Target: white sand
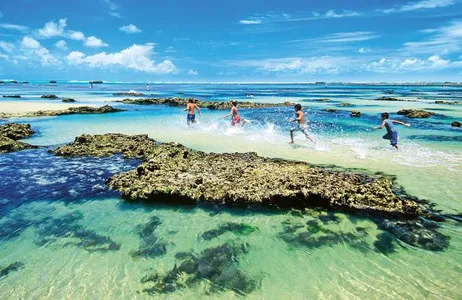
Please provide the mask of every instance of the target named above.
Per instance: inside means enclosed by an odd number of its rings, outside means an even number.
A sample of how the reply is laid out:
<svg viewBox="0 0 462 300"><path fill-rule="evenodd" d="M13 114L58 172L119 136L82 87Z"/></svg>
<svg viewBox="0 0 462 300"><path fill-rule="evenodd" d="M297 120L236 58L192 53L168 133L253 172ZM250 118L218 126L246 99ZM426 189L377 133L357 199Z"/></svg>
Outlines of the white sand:
<svg viewBox="0 0 462 300"><path fill-rule="evenodd" d="M11 114L17 114L35 112L41 110L61 110L66 109L70 107L87 106L87 105L67 103L58 102L60 103L38 102L34 101L33 103L30 101L0 101L0 113Z"/></svg>

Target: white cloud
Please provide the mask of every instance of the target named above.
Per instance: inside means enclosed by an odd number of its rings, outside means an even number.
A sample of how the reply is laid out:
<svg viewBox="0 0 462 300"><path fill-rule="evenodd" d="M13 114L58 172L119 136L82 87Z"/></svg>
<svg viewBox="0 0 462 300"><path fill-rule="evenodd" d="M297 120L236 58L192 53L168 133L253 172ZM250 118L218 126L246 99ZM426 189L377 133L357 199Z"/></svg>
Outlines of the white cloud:
<svg viewBox="0 0 462 300"><path fill-rule="evenodd" d="M70 39L82 41L85 40L85 36L82 32L78 31L68 31L68 36Z"/></svg>
<svg viewBox="0 0 462 300"><path fill-rule="evenodd" d="M412 53L435 53L444 54L456 52L460 51L462 48L462 21L455 21L446 26L434 29L429 29L421 31L422 33L431 35L428 38L422 41L414 42L408 42L404 44L404 49Z"/></svg>
<svg viewBox="0 0 462 300"><path fill-rule="evenodd" d="M13 44L11 43L6 42L2 41L0 41L0 48L4 51L8 53L11 53L14 49L15 48Z"/></svg>
<svg viewBox="0 0 462 300"><path fill-rule="evenodd" d="M104 9L102 10L104 11L110 15L110 16L118 18L122 18L122 17L118 11L119 6L114 2L113 2L110 0L100 0L100 4L102 5Z"/></svg>
<svg viewBox="0 0 462 300"><path fill-rule="evenodd" d="M38 60L44 65L51 65L58 64L59 61L49 52L49 50L44 47L36 40L30 37L26 36L21 40L21 47L22 55L19 57L24 60Z"/></svg>
<svg viewBox="0 0 462 300"><path fill-rule="evenodd" d="M1 28L9 30L23 31L27 31L29 28L30 27L15 24L5 23L1 23L0 25L0 29Z"/></svg>
<svg viewBox="0 0 462 300"><path fill-rule="evenodd" d="M103 42L102 40L95 37L95 36L91 36L87 38L85 42L85 46L90 47L97 48L101 47L105 47L109 46L108 44Z"/></svg>
<svg viewBox="0 0 462 300"><path fill-rule="evenodd" d="M239 24L248 25L255 25L262 24L263 22L262 20L256 19L244 19L239 21Z"/></svg>
<svg viewBox="0 0 462 300"><path fill-rule="evenodd" d="M154 43L149 43L144 45L139 45L135 44L119 52L111 53L102 52L94 55L86 56L84 53L76 51L70 53L67 57L68 63L75 65L83 64L94 68L121 67L132 69L145 72L163 74L176 73L177 71L175 65L169 60L165 60L159 64L155 64L155 61L150 58L153 55Z"/></svg>
<svg viewBox="0 0 462 300"><path fill-rule="evenodd" d="M194 70L189 70L188 73L188 75L196 76L200 74L196 71Z"/></svg>
<svg viewBox="0 0 462 300"><path fill-rule="evenodd" d="M456 4L457 0L423 0L419 1L412 1L400 6L396 6L392 8L386 9L379 9L378 11L388 14L388 13L403 12L415 11L419 10L428 9L441 8L449 6Z"/></svg>
<svg viewBox="0 0 462 300"><path fill-rule="evenodd" d="M360 48L359 50L358 48L358 53L364 54L367 53L371 52L371 49L367 48Z"/></svg>
<svg viewBox="0 0 462 300"><path fill-rule="evenodd" d="M47 22L44 26L44 27L38 30L38 35L45 38L58 37L64 36L65 32L65 31L67 19L63 18L64 19L60 19L57 24L53 21Z"/></svg>
<svg viewBox="0 0 462 300"><path fill-rule="evenodd" d="M354 42L365 41L375 39L381 37L374 32L362 31L358 31L354 32L345 32L330 34L323 37L310 39L291 40L287 42L292 43L315 43L313 42L320 43L341 43Z"/></svg>
<svg viewBox="0 0 462 300"><path fill-rule="evenodd" d="M322 19L333 18L340 18L349 17L360 16L361 14L357 12L347 10L342 12L338 12L338 13L333 10L328 10L327 12L323 14L317 13L313 13L313 16L316 18Z"/></svg>
<svg viewBox="0 0 462 300"><path fill-rule="evenodd" d="M369 63L365 66L366 70L382 73L392 72L396 73L399 72L403 72L437 70L443 70L449 68L458 68L462 67L462 61L452 61L441 58L439 55L432 55L426 59L412 58L392 58L390 59L382 58L378 61L376 61Z"/></svg>
<svg viewBox="0 0 462 300"><path fill-rule="evenodd" d="M126 25L119 28L119 30L127 33L138 33L142 32L138 27L132 24L128 24L130 25Z"/></svg>
<svg viewBox="0 0 462 300"><path fill-rule="evenodd" d="M56 48L63 50L67 50L67 44L65 40L61 40L59 41L54 44Z"/></svg>

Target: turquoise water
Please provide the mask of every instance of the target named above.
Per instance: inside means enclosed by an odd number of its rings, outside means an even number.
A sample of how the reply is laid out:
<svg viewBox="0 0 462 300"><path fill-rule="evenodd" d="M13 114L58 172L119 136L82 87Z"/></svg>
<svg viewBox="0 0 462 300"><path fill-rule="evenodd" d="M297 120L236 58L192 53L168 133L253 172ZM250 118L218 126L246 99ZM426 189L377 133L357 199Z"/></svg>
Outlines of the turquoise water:
<svg viewBox="0 0 462 300"><path fill-rule="evenodd" d="M460 222L452 221L443 222L437 231L449 237L449 246L440 252L412 246L396 238L382 247L376 243L382 232L376 219L358 215L312 209L301 212L272 209L223 208L210 206L188 207L168 204L126 203L104 185L105 180L113 174L134 168L138 162L117 157L102 159L85 158L69 159L53 157L46 148L0 155L0 264L2 268L16 262L23 264L0 278L0 295L2 299L126 299L233 298L246 297L252 299L364 298L383 299L409 298L452 299L462 298L460 284L462 243ZM296 134L296 146L289 146L288 121L294 111L290 108L273 108L241 111L241 115L252 122L241 128L232 128L223 117L227 112L205 111L196 126L188 128L180 108L111 104L128 110L121 113L102 115L78 115L47 118L26 118L13 121L30 123L37 133L26 142L46 146L55 146L72 141L78 134L116 132L147 135L161 142L175 141L195 149L213 152L235 152L254 151L265 156L301 160L317 164L329 164L397 175L397 181L408 193L434 203L435 208L449 214L460 214L462 210L462 190L460 180L462 172L462 129L450 127L451 122L462 119L462 105L435 105L434 100L462 101L462 88L447 87L401 86L305 85L151 84L151 91L144 91L144 84L126 83L96 85L91 91L86 83L60 83L51 86L44 82L31 82L31 85L1 85L0 94L22 94L22 99L7 99L26 105L37 102L41 94L49 93L76 98L78 104L102 105L121 98L111 95L116 92L134 90L158 97L177 96L226 101L230 99L265 102L296 101L304 106L316 145ZM223 278L190 278L183 273L177 281L184 282L173 291L153 295L149 293L156 282L146 280L157 272L161 278L181 263L178 253L189 252L202 262L221 255L225 251L234 252L233 259L214 263L213 267L224 271ZM386 132L370 130L380 124L380 112L388 111L392 117L412 123L410 128L398 127L401 150L395 152L381 136ZM408 120L394 113L401 108L419 108L433 111L437 114L428 119ZM388 102L372 100L382 96L390 96L417 102ZM349 109L361 110L361 118L349 118ZM314 234L314 241L296 238L308 233ZM323 108L337 108L344 111L326 113ZM336 107L341 102L350 102L354 107ZM318 98L331 98L329 103L317 102ZM151 235L141 234L147 227ZM392 89L394 94L384 94ZM45 100L52 103L60 100Z"/></svg>

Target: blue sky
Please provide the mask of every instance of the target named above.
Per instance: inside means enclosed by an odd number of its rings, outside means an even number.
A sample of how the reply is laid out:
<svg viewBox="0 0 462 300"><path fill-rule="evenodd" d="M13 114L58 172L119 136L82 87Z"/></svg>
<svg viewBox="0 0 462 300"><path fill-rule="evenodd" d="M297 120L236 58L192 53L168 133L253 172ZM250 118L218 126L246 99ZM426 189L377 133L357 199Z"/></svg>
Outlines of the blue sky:
<svg viewBox="0 0 462 300"><path fill-rule="evenodd" d="M24 80L40 79L148 81L187 81L206 82L248 81L255 82L362 81L462 81L462 0L366 1L240 0L228 1L196 0L142 1L110 0L52 1L48 0L1 0L0 5L0 78Z"/></svg>

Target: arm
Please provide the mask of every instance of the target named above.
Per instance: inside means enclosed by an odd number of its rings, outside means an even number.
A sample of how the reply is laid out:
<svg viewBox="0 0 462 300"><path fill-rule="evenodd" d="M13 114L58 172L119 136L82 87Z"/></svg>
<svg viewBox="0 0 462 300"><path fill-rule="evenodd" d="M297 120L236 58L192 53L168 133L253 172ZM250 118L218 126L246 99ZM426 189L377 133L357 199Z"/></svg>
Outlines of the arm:
<svg viewBox="0 0 462 300"><path fill-rule="evenodd" d="M296 113L297 117L293 119L290 119L289 122L290 123L297 121L299 121L301 119L301 115L297 112Z"/></svg>
<svg viewBox="0 0 462 300"><path fill-rule="evenodd" d="M392 120L393 123L395 123L406 126L406 127L410 127L411 125L411 124L400 122L402 121Z"/></svg>
<svg viewBox="0 0 462 300"><path fill-rule="evenodd" d="M385 121L382 121L382 124L379 126L372 128L375 130L379 129L383 129L383 128L385 125Z"/></svg>
<svg viewBox="0 0 462 300"><path fill-rule="evenodd" d="M201 112L199 107L196 103L195 106L197 110L199 115L201 115Z"/></svg>
<svg viewBox="0 0 462 300"><path fill-rule="evenodd" d="M230 112L230 113L223 117L224 118L226 118L232 115L233 115L233 107Z"/></svg>

